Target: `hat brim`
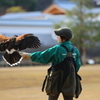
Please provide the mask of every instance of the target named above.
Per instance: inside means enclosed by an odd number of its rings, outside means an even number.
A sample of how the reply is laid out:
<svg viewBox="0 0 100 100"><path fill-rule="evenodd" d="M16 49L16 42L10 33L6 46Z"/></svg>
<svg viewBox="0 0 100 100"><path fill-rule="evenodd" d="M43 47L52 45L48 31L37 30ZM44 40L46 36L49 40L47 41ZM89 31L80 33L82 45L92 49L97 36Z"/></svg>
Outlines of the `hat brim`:
<svg viewBox="0 0 100 100"><path fill-rule="evenodd" d="M60 32L58 30L54 30L54 33L59 36L61 36Z"/></svg>

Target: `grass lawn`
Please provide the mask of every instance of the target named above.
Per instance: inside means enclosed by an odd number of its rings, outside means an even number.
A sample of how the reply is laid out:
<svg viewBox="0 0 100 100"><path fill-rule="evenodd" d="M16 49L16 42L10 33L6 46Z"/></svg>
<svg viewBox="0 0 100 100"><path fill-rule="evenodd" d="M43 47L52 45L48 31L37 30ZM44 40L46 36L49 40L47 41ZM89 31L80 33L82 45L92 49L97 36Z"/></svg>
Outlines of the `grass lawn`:
<svg viewBox="0 0 100 100"><path fill-rule="evenodd" d="M12 67L0 68L0 100L41 100L39 99L47 100L47 94L46 96L45 92L41 92L41 89L42 83L46 74L46 71L49 66L42 66L30 67L26 66L28 67ZM79 72L82 78L82 82L83 90L78 100L99 100L100 98L100 65L89 65L81 67L81 68ZM60 96L59 100L63 100L62 96Z"/></svg>

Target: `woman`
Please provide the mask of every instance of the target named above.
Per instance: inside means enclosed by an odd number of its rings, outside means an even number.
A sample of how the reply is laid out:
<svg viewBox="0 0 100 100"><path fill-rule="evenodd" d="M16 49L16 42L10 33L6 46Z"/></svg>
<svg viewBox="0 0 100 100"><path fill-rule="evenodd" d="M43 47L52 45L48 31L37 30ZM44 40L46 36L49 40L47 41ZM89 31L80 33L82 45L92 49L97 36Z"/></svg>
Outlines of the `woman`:
<svg viewBox="0 0 100 100"><path fill-rule="evenodd" d="M62 45L66 46L69 50L71 50L73 46L71 42L70 41L70 40L73 36L73 34L70 28L66 27L62 28L54 30L54 31L57 36L57 40L59 44L47 49L46 50L41 52L41 51L30 53L19 53L22 55L23 59L26 58L31 58L31 60L37 62L46 64L48 63L52 63L52 66L56 65L57 64L58 64L63 61L66 56L68 52L60 45ZM78 49L76 47L73 52L73 56L75 60L76 64L77 67L76 68L77 73L81 65L80 58L80 54ZM50 94L48 100L57 100L59 96L60 92L58 95L52 96ZM62 92L64 100L73 100L73 97L71 97L65 96Z"/></svg>

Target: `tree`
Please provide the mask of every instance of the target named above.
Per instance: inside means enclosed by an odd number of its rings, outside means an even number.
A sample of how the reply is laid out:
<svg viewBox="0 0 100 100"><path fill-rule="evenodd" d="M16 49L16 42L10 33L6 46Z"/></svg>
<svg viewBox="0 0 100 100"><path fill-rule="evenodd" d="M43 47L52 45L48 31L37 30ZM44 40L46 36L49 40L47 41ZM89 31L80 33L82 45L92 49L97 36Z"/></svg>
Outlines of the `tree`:
<svg viewBox="0 0 100 100"><path fill-rule="evenodd" d="M1 15L6 13L6 9L7 9L14 6L19 6L26 10L27 11L34 11L36 3L37 3L36 0L0 0L0 15Z"/></svg>
<svg viewBox="0 0 100 100"><path fill-rule="evenodd" d="M20 12L24 12L26 11L19 6L14 6L9 8L5 11L8 13L13 13L18 12L16 13Z"/></svg>
<svg viewBox="0 0 100 100"><path fill-rule="evenodd" d="M94 42L96 42L100 40L100 22L96 20L96 18L98 15L97 13L93 13L92 10L93 6L91 0L74 0L75 4L76 2L76 7L72 10L71 11L67 11L67 14L65 15L69 16L71 21L66 25L66 23L64 23L63 21L63 25L68 26L72 29L74 34L75 38L72 39L72 41L79 49L81 53L81 59L83 64L86 64L86 50L89 46L90 48L90 45L94 44ZM58 26L58 27L62 25L62 24L60 24L56 26Z"/></svg>
<svg viewBox="0 0 100 100"><path fill-rule="evenodd" d="M15 6L20 6L27 10L28 11L34 11L36 3L36 0L15 0Z"/></svg>
<svg viewBox="0 0 100 100"><path fill-rule="evenodd" d="M14 4L14 0L0 0L0 15L4 14L7 8L13 6Z"/></svg>

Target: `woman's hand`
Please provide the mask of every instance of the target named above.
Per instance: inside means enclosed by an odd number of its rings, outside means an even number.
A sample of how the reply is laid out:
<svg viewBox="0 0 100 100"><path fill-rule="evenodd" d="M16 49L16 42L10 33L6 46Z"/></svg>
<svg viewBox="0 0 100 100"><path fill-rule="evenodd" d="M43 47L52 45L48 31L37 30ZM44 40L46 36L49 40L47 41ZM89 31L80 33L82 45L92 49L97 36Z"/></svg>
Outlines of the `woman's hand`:
<svg viewBox="0 0 100 100"><path fill-rule="evenodd" d="M23 52L19 52L19 54L24 58L22 59L30 58L30 53Z"/></svg>

